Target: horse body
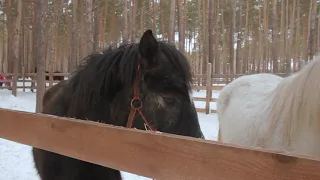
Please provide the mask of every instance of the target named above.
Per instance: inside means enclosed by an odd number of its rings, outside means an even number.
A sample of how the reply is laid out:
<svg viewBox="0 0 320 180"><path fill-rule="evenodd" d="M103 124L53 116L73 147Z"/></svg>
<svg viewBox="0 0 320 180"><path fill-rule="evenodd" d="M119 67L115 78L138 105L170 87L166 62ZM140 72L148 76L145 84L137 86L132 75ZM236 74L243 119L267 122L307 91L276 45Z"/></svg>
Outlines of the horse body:
<svg viewBox="0 0 320 180"><path fill-rule="evenodd" d="M242 76L224 87L219 96L217 103L217 112L220 124L219 138L222 142L252 147L257 147L279 151L312 156L316 157L320 157L320 143L319 139L320 135L320 82L319 78L320 66L320 59L318 56L313 62L300 71L288 77L284 78L270 74L262 74Z"/></svg>
<svg viewBox="0 0 320 180"><path fill-rule="evenodd" d="M50 88L46 90L44 95L43 97L42 106L45 107L48 105L46 104L50 104L51 100L53 100L59 96L62 92L62 88L61 87L67 84L67 80L63 80L61 81L55 85L54 85Z"/></svg>
<svg viewBox="0 0 320 180"><path fill-rule="evenodd" d="M189 95L191 92L191 73L188 61L173 45L163 42L158 42L154 37L151 30L147 30L141 38L140 43L134 44L126 44L117 48L111 47L101 53L93 54L84 59L84 63L74 72L68 80L63 81L49 89L44 96L43 109L43 113L67 117L74 117L78 119L89 120L125 127L132 127L146 131L146 126L162 132L194 137L199 138L203 137L200 127L195 107ZM121 180L121 175L119 171L64 156L35 148L33 148L33 154L36 167L42 180L85 180L89 179L98 180ZM136 109L138 113L132 113Z"/></svg>

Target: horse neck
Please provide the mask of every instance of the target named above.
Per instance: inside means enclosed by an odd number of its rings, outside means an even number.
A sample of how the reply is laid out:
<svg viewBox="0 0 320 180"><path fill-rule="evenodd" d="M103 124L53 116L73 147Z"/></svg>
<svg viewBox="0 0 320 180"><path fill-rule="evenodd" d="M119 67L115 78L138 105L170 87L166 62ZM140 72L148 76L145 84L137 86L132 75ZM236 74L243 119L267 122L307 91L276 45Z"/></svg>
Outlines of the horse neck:
<svg viewBox="0 0 320 180"><path fill-rule="evenodd" d="M273 95L272 101L267 111L271 120L271 131L278 130L281 137L274 137L277 138L281 138L283 142L289 146L304 134L308 134L313 137L319 137L320 135L320 81L318 77L318 73L320 70L320 62L313 62L310 66L306 67L297 73L284 79L272 93Z"/></svg>

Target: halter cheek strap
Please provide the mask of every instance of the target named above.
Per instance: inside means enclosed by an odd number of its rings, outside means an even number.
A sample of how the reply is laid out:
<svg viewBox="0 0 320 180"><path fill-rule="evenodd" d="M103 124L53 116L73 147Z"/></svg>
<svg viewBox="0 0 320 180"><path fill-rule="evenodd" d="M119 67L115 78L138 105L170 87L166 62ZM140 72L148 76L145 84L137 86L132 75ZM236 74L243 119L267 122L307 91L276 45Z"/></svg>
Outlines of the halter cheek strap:
<svg viewBox="0 0 320 180"><path fill-rule="evenodd" d="M153 131L157 131L157 129L150 125L150 124L142 111L143 107L143 104L141 99L141 95L139 89L139 77L141 69L140 68L140 60L141 58L139 54L138 60L138 64L137 71L133 86L133 97L131 101L130 106L131 106L128 118L126 127L129 128L131 128L133 124L134 118L137 113L141 116L144 122L147 131L148 128L149 129Z"/></svg>

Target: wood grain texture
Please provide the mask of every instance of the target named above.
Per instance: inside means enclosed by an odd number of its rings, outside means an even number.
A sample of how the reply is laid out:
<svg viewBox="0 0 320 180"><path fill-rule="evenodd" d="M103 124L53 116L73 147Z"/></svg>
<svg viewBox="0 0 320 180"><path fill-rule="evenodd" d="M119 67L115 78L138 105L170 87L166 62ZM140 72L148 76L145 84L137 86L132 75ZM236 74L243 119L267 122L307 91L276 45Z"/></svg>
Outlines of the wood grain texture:
<svg viewBox="0 0 320 180"><path fill-rule="evenodd" d="M206 113L206 109L198 108L196 108L196 111L202 113ZM211 110L210 113L217 113L217 110Z"/></svg>
<svg viewBox="0 0 320 180"><path fill-rule="evenodd" d="M313 180L320 179L320 162L300 157L294 157L263 151L252 150L210 141L173 135L155 133L111 126L97 123L24 112L0 109L0 137L10 140L44 149L75 158L109 167L157 179L172 180L244 180L252 179L259 180Z"/></svg>
<svg viewBox="0 0 320 180"><path fill-rule="evenodd" d="M200 86L194 85L191 87L195 90L207 90L207 86ZM211 85L211 90L215 91L219 91L223 89L224 86L217 86L213 85L212 87Z"/></svg>

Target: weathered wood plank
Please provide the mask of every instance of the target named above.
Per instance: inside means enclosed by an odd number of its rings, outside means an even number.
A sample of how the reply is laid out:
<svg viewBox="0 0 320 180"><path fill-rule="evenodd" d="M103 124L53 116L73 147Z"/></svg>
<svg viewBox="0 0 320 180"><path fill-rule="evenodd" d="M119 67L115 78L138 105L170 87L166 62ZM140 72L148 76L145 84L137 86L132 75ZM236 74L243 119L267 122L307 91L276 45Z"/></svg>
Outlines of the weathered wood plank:
<svg viewBox="0 0 320 180"><path fill-rule="evenodd" d="M206 90L207 88L207 86L199 86L193 85L192 88L196 90ZM218 91L222 90L224 86L213 86L212 85L211 90Z"/></svg>
<svg viewBox="0 0 320 180"><path fill-rule="evenodd" d="M318 161L281 155L276 155L273 153L240 148L229 145L222 146L220 143L216 142L173 135L155 133L117 127L85 121L41 115L11 110L0 109L0 137L10 140L44 149L79 159L125 171L157 179L174 180L206 180L210 179L219 180L246 180L250 179L261 180L296 180L309 179L311 180L320 179L320 162ZM275 159L290 159L282 163Z"/></svg>
<svg viewBox="0 0 320 180"><path fill-rule="evenodd" d="M196 111L202 113L206 113L206 109L200 108L196 108ZM217 113L216 110L211 110L210 113Z"/></svg>
<svg viewBox="0 0 320 180"><path fill-rule="evenodd" d="M192 97L193 101L206 101L206 98L204 97L193 97L193 99ZM210 98L210 102L216 102L217 100L217 98Z"/></svg>

